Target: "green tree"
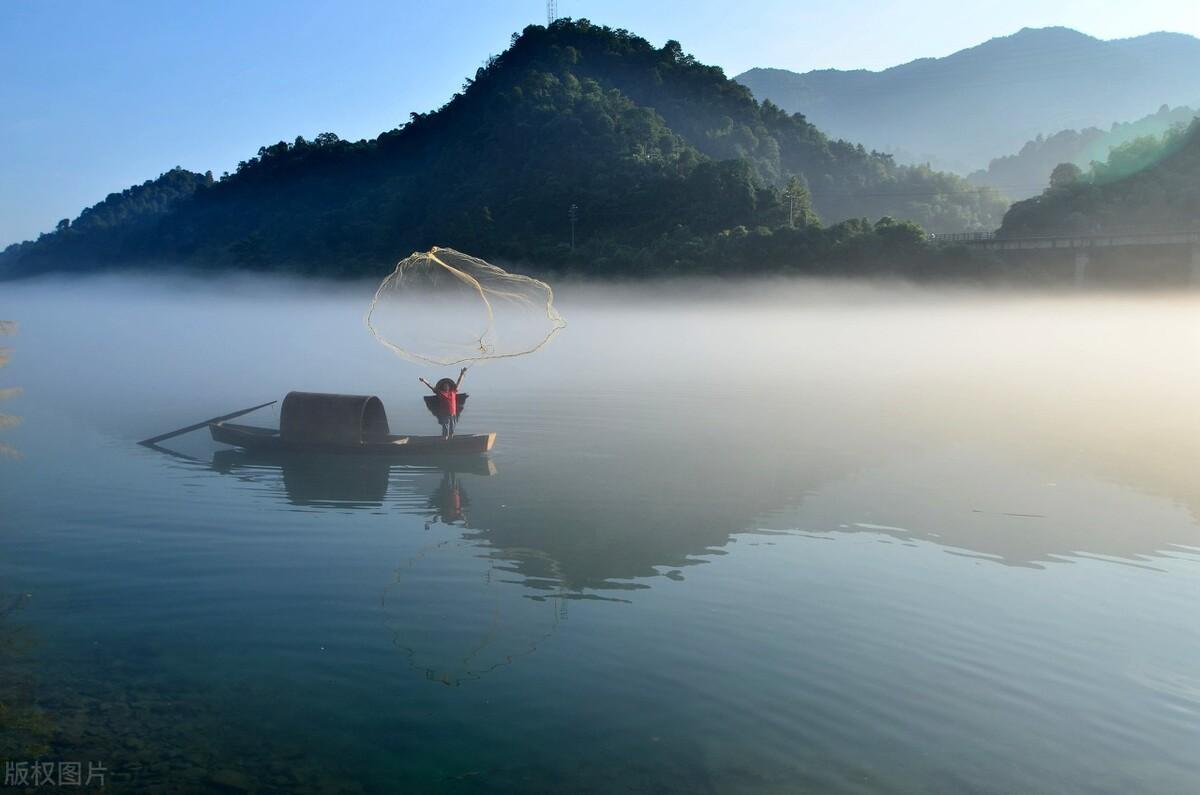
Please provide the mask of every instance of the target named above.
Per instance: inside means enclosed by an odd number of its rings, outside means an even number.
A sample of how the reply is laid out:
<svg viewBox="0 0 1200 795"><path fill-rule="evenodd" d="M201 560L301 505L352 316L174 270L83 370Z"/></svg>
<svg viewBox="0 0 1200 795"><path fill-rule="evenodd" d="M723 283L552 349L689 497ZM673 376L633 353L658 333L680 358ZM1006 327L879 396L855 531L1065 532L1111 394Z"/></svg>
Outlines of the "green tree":
<svg viewBox="0 0 1200 795"><path fill-rule="evenodd" d="M806 183L802 176L794 175L789 178L784 191L784 195L788 208L788 226L795 228L798 218L802 226L812 223L816 216L812 205L811 196Z"/></svg>
<svg viewBox="0 0 1200 795"><path fill-rule="evenodd" d="M1050 177L1050 188L1055 189L1066 187L1074 184L1080 181L1083 176L1083 172L1081 168L1073 163L1065 162L1057 165L1052 171Z"/></svg>

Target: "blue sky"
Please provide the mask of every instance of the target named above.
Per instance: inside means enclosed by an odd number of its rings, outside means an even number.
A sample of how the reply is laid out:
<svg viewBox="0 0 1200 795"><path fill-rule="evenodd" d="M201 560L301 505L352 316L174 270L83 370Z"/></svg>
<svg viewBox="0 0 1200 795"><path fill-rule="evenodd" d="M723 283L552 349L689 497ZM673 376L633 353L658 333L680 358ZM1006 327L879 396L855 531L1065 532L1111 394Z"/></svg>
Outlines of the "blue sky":
<svg viewBox="0 0 1200 795"><path fill-rule="evenodd" d="M113 192L177 166L220 174L268 143L331 130L345 138L372 137L403 122L410 111L439 107L489 55L504 50L512 33L545 19L545 0L490 0L446 2L288 0L181 2L66 0L5 0L0 5L0 241L0 246L34 236ZM794 0L559 0L559 13L631 30L657 44L674 37L702 61L722 66L730 76L753 66L775 66L801 71L817 68L884 68L919 57L944 55L1026 26L1066 25L1107 40L1164 29L1200 35L1200 4L1193 0L1125 2L1018 0L840 1L811 3Z"/></svg>

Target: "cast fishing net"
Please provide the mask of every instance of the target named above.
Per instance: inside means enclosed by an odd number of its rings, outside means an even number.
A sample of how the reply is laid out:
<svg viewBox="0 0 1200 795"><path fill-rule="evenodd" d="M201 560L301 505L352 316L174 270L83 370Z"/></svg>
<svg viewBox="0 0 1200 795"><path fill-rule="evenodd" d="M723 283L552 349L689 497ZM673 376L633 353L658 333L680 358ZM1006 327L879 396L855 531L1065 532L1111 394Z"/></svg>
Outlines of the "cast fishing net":
<svg viewBox="0 0 1200 795"><path fill-rule="evenodd" d="M531 277L510 273L485 261L448 248L435 247L426 252L417 252L400 261L378 288L366 314L366 325L379 342L405 360L439 366L464 366L527 355L542 349L566 323L553 305L553 291L549 285Z"/></svg>

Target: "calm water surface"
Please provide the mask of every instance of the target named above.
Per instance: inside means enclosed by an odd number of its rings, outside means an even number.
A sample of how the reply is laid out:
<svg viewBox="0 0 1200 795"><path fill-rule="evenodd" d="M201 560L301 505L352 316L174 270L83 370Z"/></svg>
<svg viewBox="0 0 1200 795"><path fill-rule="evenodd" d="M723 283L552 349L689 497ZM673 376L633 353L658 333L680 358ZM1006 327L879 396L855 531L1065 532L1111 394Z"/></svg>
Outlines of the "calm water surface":
<svg viewBox="0 0 1200 795"><path fill-rule="evenodd" d="M17 320L1 385L0 462L0 758L103 761L109 790L296 792L1192 792L1200 788L1200 298L1152 296L993 296L809 284L560 291L569 328L540 356L471 370L462 432L497 431L500 440L490 458L456 463L256 459L195 435L170 442L174 456L135 446L135 439L300 389L380 394L396 431L436 432L415 377L437 377L389 356L361 326L371 287L111 280L3 287L0 318Z"/></svg>

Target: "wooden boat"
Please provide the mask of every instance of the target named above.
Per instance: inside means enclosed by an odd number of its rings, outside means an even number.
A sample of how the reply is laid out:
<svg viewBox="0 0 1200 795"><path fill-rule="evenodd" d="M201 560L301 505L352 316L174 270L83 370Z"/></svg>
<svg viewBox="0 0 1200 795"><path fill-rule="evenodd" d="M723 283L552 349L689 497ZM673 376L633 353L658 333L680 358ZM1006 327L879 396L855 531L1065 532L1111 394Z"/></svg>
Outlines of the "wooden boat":
<svg viewBox="0 0 1200 795"><path fill-rule="evenodd" d="M495 441L496 433L464 435L457 434L449 440L438 436L420 436L388 435L384 439L348 444L317 443L283 439L279 430L225 422L211 423L209 427L213 440L257 452L284 451L340 452L363 454L396 455L477 454L491 450Z"/></svg>
<svg viewBox="0 0 1200 795"><path fill-rule="evenodd" d="M423 456L481 454L490 450L495 442L496 433L458 435L446 440L440 436L391 435L382 402L375 396L340 395L316 393L292 392L285 397L280 412L280 429L275 429L218 421L207 423L214 441L258 452L303 452L346 453L388 456Z"/></svg>

